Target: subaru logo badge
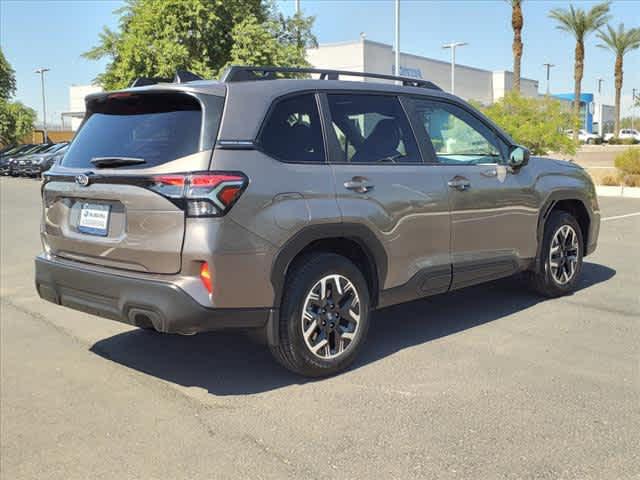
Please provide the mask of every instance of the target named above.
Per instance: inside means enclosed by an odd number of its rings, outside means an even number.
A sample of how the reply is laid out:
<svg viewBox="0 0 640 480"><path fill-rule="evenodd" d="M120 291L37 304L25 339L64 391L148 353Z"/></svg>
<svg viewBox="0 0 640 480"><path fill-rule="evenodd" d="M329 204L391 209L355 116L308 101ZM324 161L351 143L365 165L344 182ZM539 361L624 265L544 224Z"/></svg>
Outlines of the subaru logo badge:
<svg viewBox="0 0 640 480"><path fill-rule="evenodd" d="M90 178L86 175L84 174L80 174L75 177L75 182L79 185L84 187L88 186L90 182Z"/></svg>

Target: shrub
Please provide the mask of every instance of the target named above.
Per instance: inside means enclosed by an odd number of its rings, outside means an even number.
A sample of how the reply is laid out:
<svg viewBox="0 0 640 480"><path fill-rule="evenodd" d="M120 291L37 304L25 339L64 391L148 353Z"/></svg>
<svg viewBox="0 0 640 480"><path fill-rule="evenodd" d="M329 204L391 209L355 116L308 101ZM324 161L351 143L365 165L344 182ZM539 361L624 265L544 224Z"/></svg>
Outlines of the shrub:
<svg viewBox="0 0 640 480"><path fill-rule="evenodd" d="M640 175L640 148L630 148L617 155L614 162L615 167L621 171L625 175Z"/></svg>
<svg viewBox="0 0 640 480"><path fill-rule="evenodd" d="M615 137L614 137L609 140L609 144L612 145L634 145L639 143L636 139L632 138L626 138L622 139Z"/></svg>
<svg viewBox="0 0 640 480"><path fill-rule="evenodd" d="M533 155L544 155L551 152L574 154L576 150L576 144L565 133L566 129L571 128L574 123L574 118L571 114L564 111L560 102L550 97L538 98L525 97L514 92L510 92L495 103L486 107L476 105L480 110L503 129L518 143L530 149Z"/></svg>
<svg viewBox="0 0 640 480"><path fill-rule="evenodd" d="M633 175L626 175L623 180L624 185L630 187L640 187L640 175L636 174L631 174Z"/></svg>
<svg viewBox="0 0 640 480"><path fill-rule="evenodd" d="M616 176L612 175L606 175L601 178L601 184L605 186L616 186L620 184L619 180Z"/></svg>

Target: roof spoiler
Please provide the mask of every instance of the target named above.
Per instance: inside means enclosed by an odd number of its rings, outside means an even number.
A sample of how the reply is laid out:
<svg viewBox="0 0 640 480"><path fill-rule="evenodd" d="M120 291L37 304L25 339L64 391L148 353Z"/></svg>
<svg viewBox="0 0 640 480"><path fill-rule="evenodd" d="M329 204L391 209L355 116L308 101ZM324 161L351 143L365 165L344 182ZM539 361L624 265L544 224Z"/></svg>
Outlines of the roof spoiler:
<svg viewBox="0 0 640 480"><path fill-rule="evenodd" d="M440 90L442 89L431 81L415 78L373 73L348 71L324 69L306 68L273 67L255 66L244 66L234 65L227 68L222 76L221 81L226 82L251 81L264 80L272 80L280 78L282 74L318 74L321 80L339 80L340 76L359 77L399 81L405 86L409 86Z"/></svg>
<svg viewBox="0 0 640 480"><path fill-rule="evenodd" d="M204 79L198 75L186 70L177 70L173 78L173 79L157 77L137 77L131 84L129 88L146 86L161 83L176 83L181 84Z"/></svg>

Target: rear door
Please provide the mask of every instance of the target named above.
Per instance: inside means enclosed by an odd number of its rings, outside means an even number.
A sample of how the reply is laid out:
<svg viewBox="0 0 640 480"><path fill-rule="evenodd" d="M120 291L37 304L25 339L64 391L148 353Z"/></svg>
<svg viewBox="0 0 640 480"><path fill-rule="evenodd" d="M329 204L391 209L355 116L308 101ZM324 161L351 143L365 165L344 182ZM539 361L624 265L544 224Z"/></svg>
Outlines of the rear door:
<svg viewBox="0 0 640 480"><path fill-rule="evenodd" d="M138 94L119 93L97 97L88 104L88 115L65 155L61 165L56 165L47 173L43 189L44 215L42 234L45 249L53 255L87 263L144 272L161 273L178 273L181 267L181 253L185 224L185 212L179 198L185 183L177 173L207 170L210 162L212 140L202 132L215 139L224 98L215 96L196 97L182 93L167 92Z"/></svg>
<svg viewBox="0 0 640 480"><path fill-rule="evenodd" d="M404 109L399 98L395 95L350 93L327 93L324 107L329 113L329 144L334 146L331 156L336 185L337 199L344 223L364 223L380 239L388 256L387 277L382 288L393 295L389 303L408 300L424 295L447 291L450 281L450 261L449 250L450 228L447 190L439 167L425 164ZM384 292L380 300L384 306L387 296Z"/></svg>

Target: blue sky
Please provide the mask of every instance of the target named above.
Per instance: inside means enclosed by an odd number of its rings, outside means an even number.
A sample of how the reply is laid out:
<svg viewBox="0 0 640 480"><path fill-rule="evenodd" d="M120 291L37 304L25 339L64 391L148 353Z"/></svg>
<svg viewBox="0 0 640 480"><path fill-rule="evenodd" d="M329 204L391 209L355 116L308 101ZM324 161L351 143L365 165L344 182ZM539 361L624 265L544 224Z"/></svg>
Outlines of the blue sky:
<svg viewBox="0 0 640 480"><path fill-rule="evenodd" d="M0 45L16 72L18 86L17 99L37 109L41 118L41 103L39 77L32 72L43 65L52 69L47 75L48 119L58 124L61 112L68 109L68 87L73 84L88 84L104 67L104 63L84 60L79 55L95 44L102 26L117 27L117 18L113 13L123 2L114 0L0 0ZM448 60L448 52L441 49L442 42L465 41L471 44L457 51L458 63L494 70L512 69L510 7L504 0L401 0L401 51ZM549 62L557 65L552 71L552 92L573 91L573 57L574 41L566 34L557 30L547 16L549 9L568 6L569 2L552 0L526 0L523 5L525 20L523 39L525 45L522 70L522 76L539 80L541 89L547 88L542 63ZM357 39L361 31L365 32L369 40L393 44L393 26L394 4L392 0L301 0L302 9L307 14L317 16L314 31L321 44ZM586 62L583 91L594 91L597 77L605 78L603 93L607 102L613 104L613 54L596 47L597 40L593 34L587 41ZM623 115L630 115L631 91L633 87L640 89L640 49L625 56L625 81L623 89ZM640 0L615 0L610 7L614 25L624 21L627 27L640 26ZM294 13L294 0L276 2L280 9L287 14ZM587 9L598 2L578 0L573 3Z"/></svg>

